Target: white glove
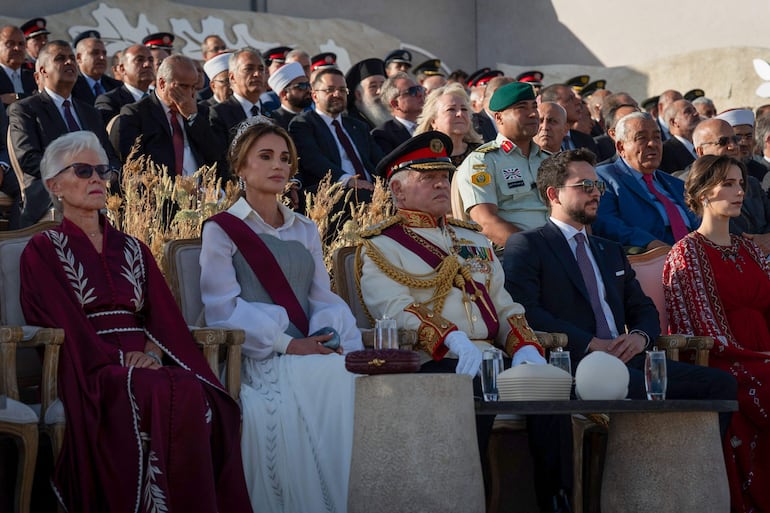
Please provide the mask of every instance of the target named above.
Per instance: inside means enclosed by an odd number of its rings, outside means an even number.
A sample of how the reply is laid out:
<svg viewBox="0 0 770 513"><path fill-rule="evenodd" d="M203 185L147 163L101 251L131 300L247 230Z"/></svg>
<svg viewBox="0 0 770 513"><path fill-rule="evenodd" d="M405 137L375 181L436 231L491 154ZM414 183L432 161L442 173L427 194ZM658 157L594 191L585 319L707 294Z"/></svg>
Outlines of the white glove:
<svg viewBox="0 0 770 513"><path fill-rule="evenodd" d="M458 357L458 361L456 369L456 373L461 374L467 374L473 378L478 373L482 359L482 352L470 340L464 332L458 331L453 331L446 336L444 343L450 351L454 352Z"/></svg>
<svg viewBox="0 0 770 513"><path fill-rule="evenodd" d="M534 346L528 345L522 347L515 352L512 359L512 367L525 362L530 364L541 365L548 364L544 358Z"/></svg>

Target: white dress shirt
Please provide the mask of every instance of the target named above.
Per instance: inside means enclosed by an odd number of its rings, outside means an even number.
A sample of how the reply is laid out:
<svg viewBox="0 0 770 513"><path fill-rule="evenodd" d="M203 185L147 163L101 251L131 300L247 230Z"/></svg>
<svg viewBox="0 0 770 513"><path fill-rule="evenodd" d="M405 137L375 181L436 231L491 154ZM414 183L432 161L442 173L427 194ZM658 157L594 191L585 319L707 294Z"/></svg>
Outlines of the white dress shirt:
<svg viewBox="0 0 770 513"><path fill-rule="evenodd" d="M191 176L198 170L199 166L193 154L185 128L186 120L180 113L176 113L176 117L182 132L184 141L183 174L185 176ZM171 111L169 106L167 105L158 97L160 103L164 110L165 116L168 122L168 125L173 137L173 128L170 119ZM173 170L169 171L173 174Z"/></svg>
<svg viewBox="0 0 770 513"><path fill-rule="evenodd" d="M65 98L54 92L46 87L45 89L46 93L50 96L61 115L63 120L65 121L65 125L67 125L67 120L64 114L64 108L63 103L66 99L70 101L70 111L73 117L81 129L84 129L83 125L80 120L74 107L72 97Z"/></svg>

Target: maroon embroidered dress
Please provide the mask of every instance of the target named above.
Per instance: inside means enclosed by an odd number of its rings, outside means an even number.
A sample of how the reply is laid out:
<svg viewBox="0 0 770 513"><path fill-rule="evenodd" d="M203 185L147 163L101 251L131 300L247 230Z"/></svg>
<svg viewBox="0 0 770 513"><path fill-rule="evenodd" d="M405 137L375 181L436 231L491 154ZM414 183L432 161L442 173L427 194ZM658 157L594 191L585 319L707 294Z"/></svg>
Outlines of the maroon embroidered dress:
<svg viewBox="0 0 770 513"><path fill-rule="evenodd" d="M55 469L53 485L62 502L70 512L251 512L244 481L239 447L239 409L214 376L196 345L148 248L133 238L115 230L103 219L104 235L101 255L80 228L64 219L60 227L34 236L21 257L21 302L28 324L64 328L65 338L59 364L58 388L67 414L64 445ZM165 364L159 371L122 366L126 352L143 351L148 338L163 349Z"/></svg>
<svg viewBox="0 0 770 513"><path fill-rule="evenodd" d="M709 360L710 365L730 372L738 381L739 412L734 413L724 444L733 512L770 512L770 420L768 416L770 405L770 355L760 353L770 351L770 269L759 249L752 242L733 235L731 248L718 246L694 231L675 245L668 256L663 275L670 332L713 336L715 341Z"/></svg>

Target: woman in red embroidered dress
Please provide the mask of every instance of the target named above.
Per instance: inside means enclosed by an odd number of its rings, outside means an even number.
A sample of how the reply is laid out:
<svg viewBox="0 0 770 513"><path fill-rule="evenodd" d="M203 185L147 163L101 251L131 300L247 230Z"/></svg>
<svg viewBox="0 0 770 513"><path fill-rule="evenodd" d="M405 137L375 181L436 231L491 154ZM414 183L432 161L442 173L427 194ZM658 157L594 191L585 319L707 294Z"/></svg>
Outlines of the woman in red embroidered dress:
<svg viewBox="0 0 770 513"><path fill-rule="evenodd" d="M28 324L64 328L65 338L59 364L58 388L66 413L65 441L54 472L53 485L61 503L71 512L176 512L238 513L251 511L243 476L239 447L239 410L205 362L192 337L148 248L137 240L113 229L99 212L105 206L106 181L114 174L95 134L85 131L66 134L49 145L41 163L41 177L63 215L61 226L32 237L21 258L21 303Z"/></svg>
<svg viewBox="0 0 770 513"><path fill-rule="evenodd" d="M685 198L689 207L703 218L700 227L677 243L668 255L663 275L670 332L712 336L715 340L709 361L710 365L730 372L738 381L739 411L734 414L724 443L733 512L770 512L770 494L766 491L770 478L770 369L770 268L760 249L747 238L729 235L729 218L740 215L744 194L746 171L743 164L729 156L703 156L694 163L686 181Z"/></svg>

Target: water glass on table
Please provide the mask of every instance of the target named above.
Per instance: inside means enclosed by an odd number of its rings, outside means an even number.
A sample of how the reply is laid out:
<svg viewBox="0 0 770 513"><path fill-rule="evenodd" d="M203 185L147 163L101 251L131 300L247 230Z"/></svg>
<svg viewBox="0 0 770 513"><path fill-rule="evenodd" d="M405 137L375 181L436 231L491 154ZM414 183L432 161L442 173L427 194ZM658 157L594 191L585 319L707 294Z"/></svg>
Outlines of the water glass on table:
<svg viewBox="0 0 770 513"><path fill-rule="evenodd" d="M375 324L374 341L374 349L398 349L398 328L396 319L386 318L376 320Z"/></svg>
<svg viewBox="0 0 770 513"><path fill-rule="evenodd" d="M503 362L502 353L496 349L486 349L482 352L481 375L481 382L483 395L485 401L498 401L499 395L497 384L497 377L503 369Z"/></svg>
<svg viewBox="0 0 770 513"><path fill-rule="evenodd" d="M572 376L571 366L570 351L565 351L560 347L555 349L550 352L549 363L554 366L563 370Z"/></svg>
<svg viewBox="0 0 770 513"><path fill-rule="evenodd" d="M654 349L646 352L645 367L644 366L645 376L645 385L648 400L664 400L667 386L666 357L666 351Z"/></svg>

